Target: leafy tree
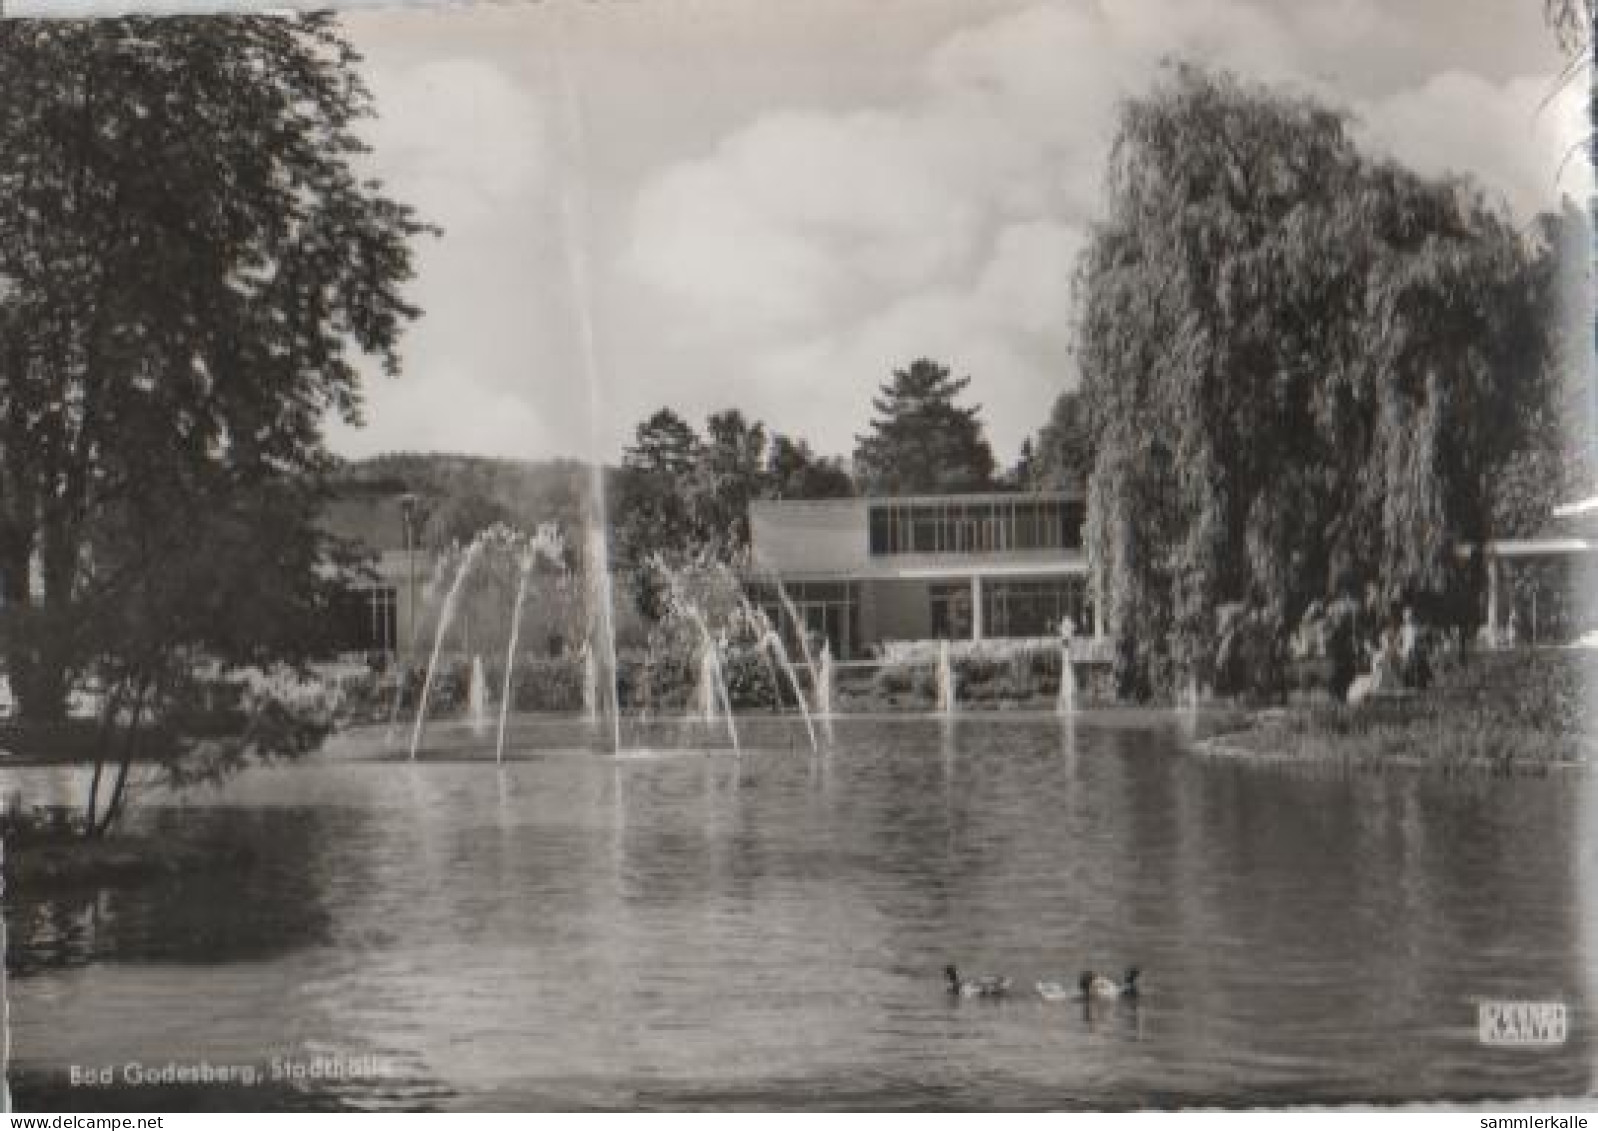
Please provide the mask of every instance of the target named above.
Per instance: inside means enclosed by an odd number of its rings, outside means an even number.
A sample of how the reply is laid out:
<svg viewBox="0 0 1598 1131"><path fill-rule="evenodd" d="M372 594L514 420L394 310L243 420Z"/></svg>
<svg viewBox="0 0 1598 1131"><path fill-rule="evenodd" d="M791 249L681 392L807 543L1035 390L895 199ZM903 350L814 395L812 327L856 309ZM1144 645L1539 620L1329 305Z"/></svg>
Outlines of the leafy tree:
<svg viewBox="0 0 1598 1131"><path fill-rule="evenodd" d="M1058 394L1051 409L1050 418L1039 431L1034 455L1029 464L1026 485L1035 489L1077 491L1084 491L1093 464L1094 448L1085 399L1080 390L1069 390Z"/></svg>
<svg viewBox="0 0 1598 1131"><path fill-rule="evenodd" d="M627 448L609 493L615 560L632 571L634 592L644 616L656 621L667 612L666 594L649 564L657 558L678 566L718 563L721 569L741 559L750 546L748 510L753 500L774 497L826 498L852 496L854 485L837 461L817 458L804 441L769 433L763 423L748 420L738 409L727 409L708 416L704 437L672 410L663 408L637 426L634 444Z"/></svg>
<svg viewBox="0 0 1598 1131"><path fill-rule="evenodd" d="M701 541L691 497L692 480L700 458L701 440L690 424L670 409L663 408L635 428L635 443L624 451L616 500L610 512L620 561L628 565L642 565L652 553L684 550Z"/></svg>
<svg viewBox="0 0 1598 1131"><path fill-rule="evenodd" d="M264 481L242 488L220 476L201 486L152 475L147 488L103 508L97 517L75 596L85 614L84 645L101 699L100 741L96 744L83 825L91 836L105 833L122 813L131 763L155 753L179 782L221 775L249 758L304 753L325 735L325 720L269 702L235 703L236 688L206 675L201 657L222 671L247 667L265 671L323 656L331 646L335 604L361 566L357 548L327 541L315 527L324 494L305 478Z"/></svg>
<svg viewBox="0 0 1598 1131"><path fill-rule="evenodd" d="M1515 415L1513 430L1521 440L1494 475L1489 486L1492 528L1499 536L1528 536L1546 532L1556 506L1591 492L1594 472L1595 412L1593 379L1594 365L1586 282L1587 266L1592 237L1587 216L1567 201L1561 213L1540 216L1535 226L1534 258L1528 278L1541 300L1550 329L1550 364L1526 367L1512 410Z"/></svg>
<svg viewBox="0 0 1598 1131"><path fill-rule="evenodd" d="M1567 55L1578 56L1584 53L1591 43L1595 16L1598 6L1593 0L1543 0L1545 19L1554 32L1561 48Z"/></svg>
<svg viewBox="0 0 1598 1131"><path fill-rule="evenodd" d="M817 456L806 441L779 434L773 437L767 468L767 474L771 496L780 499L820 499L852 497L856 492L853 481L839 460Z"/></svg>
<svg viewBox="0 0 1598 1131"><path fill-rule="evenodd" d="M1213 655L1216 610L1226 602L1249 601L1280 629L1316 598L1376 584L1386 597L1433 602L1462 616L1474 582L1455 552L1460 541L1479 544L1491 533L1490 481L1521 441L1514 408L1524 373L1545 363L1545 313L1526 245L1512 224L1461 181L1430 181L1357 152L1342 116L1312 101L1181 66L1152 93L1125 105L1111 159L1109 211L1085 254L1080 301L1082 371L1096 446L1089 496L1088 543L1128 682L1169 682L1172 665L1203 667Z"/></svg>
<svg viewBox="0 0 1598 1131"><path fill-rule="evenodd" d="M446 495L428 510L423 525L422 539L431 549L438 550L454 544L467 544L480 533L496 525L516 526L515 517L507 506L491 495L479 490L467 489Z"/></svg>
<svg viewBox="0 0 1598 1131"><path fill-rule="evenodd" d="M999 477L999 485L1003 490L1026 491L1034 489L1039 470L1035 446L1032 437L1024 437L1015 464Z"/></svg>
<svg viewBox="0 0 1598 1131"><path fill-rule="evenodd" d="M669 408L662 408L637 427L635 444L624 452L623 466L650 474L667 476L673 479L686 479L693 471L699 459L703 442L692 426Z"/></svg>
<svg viewBox="0 0 1598 1131"><path fill-rule="evenodd" d="M400 330L417 313L399 293L411 273L411 238L429 229L355 168L365 149L354 129L373 109L353 52L328 16L0 22L0 599L7 610L3 645L24 718L59 719L71 679L96 655L140 652L145 641L107 639L82 597L90 547L135 498L159 498L199 534L201 508L222 506L294 477L317 478L328 466L320 426L326 413L359 419L358 354L375 355L392 374ZM43 593L33 600L29 576L36 562ZM248 572L258 573L280 560L270 554Z"/></svg>
<svg viewBox="0 0 1598 1131"><path fill-rule="evenodd" d="M764 425L758 422L752 424L735 408L710 415L706 424L706 440L701 450L694 485L693 507L698 525L712 543L734 548L746 547L749 542L748 508L751 501L767 493L767 435Z"/></svg>
<svg viewBox="0 0 1598 1131"><path fill-rule="evenodd" d="M970 383L970 377L952 378L949 368L922 358L906 369L897 370L872 402L875 412L869 435L857 438L855 463L864 493L878 495L980 491L993 487L995 461L981 424L979 406L962 407L955 402Z"/></svg>

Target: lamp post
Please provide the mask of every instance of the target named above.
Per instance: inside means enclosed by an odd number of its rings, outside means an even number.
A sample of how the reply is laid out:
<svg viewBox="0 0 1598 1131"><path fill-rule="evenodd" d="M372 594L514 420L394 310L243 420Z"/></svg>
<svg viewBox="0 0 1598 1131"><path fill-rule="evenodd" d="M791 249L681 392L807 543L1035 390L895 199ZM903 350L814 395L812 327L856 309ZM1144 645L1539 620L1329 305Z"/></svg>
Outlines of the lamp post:
<svg viewBox="0 0 1598 1131"><path fill-rule="evenodd" d="M415 660L417 628L416 584L415 563L416 535L415 527L418 498L416 494L407 492L400 498L403 520L404 546L407 559L407 589L408 627L406 649L408 663Z"/></svg>

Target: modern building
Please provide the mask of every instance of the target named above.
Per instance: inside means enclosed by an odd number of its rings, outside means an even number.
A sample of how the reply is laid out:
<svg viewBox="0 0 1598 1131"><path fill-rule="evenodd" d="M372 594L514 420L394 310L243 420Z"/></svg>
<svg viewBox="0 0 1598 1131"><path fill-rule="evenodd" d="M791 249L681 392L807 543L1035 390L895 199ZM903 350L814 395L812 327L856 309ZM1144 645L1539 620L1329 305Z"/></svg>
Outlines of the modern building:
<svg viewBox="0 0 1598 1131"><path fill-rule="evenodd" d="M1491 540L1485 546L1487 581L1483 628L1488 640L1497 643L1561 643L1581 638L1598 629L1598 496L1591 496L1554 509L1551 519L1536 537Z"/></svg>
<svg viewBox="0 0 1598 1131"><path fill-rule="evenodd" d="M417 544L414 496L390 493L350 493L331 502L323 513L322 529L373 555L371 576L345 591L335 612L337 648L343 653L398 655L412 652L430 559Z"/></svg>
<svg viewBox="0 0 1598 1131"><path fill-rule="evenodd" d="M968 640L1057 637L1062 619L1069 616L1079 632L1099 634L1081 540L1086 501L1077 493L1012 493L753 502L750 511L754 586L763 578L777 578L809 629L826 637L835 657L846 660L864 657L892 642L935 639Z"/></svg>

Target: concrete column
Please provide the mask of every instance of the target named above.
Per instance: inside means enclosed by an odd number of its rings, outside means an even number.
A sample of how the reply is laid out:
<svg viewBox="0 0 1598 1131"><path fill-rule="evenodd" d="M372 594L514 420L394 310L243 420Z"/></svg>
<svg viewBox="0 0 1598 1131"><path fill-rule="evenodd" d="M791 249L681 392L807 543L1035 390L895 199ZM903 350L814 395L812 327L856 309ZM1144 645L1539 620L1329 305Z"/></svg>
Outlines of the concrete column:
<svg viewBox="0 0 1598 1131"><path fill-rule="evenodd" d="M971 579L972 627L972 641L982 641L984 632L983 617L982 585L980 575L973 575Z"/></svg>
<svg viewBox="0 0 1598 1131"><path fill-rule="evenodd" d="M863 649L869 649L880 640L880 635L877 625L877 584L870 581L858 582L859 603L857 608L858 620L857 636ZM852 659L852 657L839 656L835 659Z"/></svg>
<svg viewBox="0 0 1598 1131"><path fill-rule="evenodd" d="M1490 646L1496 646L1499 632L1500 574L1500 562L1497 556L1489 554L1487 561L1487 615L1488 641Z"/></svg>
<svg viewBox="0 0 1598 1131"><path fill-rule="evenodd" d="M1104 605L1102 589L1096 572L1091 579L1091 590L1093 613L1093 635L1096 640L1103 639L1105 634L1104 615Z"/></svg>

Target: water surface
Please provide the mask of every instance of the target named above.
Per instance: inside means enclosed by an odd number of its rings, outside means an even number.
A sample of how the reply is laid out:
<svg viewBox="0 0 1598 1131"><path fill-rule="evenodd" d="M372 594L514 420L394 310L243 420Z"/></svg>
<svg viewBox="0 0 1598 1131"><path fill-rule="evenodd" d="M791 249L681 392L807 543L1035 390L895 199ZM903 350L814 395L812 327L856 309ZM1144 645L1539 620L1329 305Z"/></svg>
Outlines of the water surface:
<svg viewBox="0 0 1598 1131"><path fill-rule="evenodd" d="M531 723L515 730L517 758L500 768L473 756L408 764L383 755L380 734L338 743L306 764L252 770L221 789L141 796L136 820L173 835L254 846L254 864L155 887L8 903L15 1091L31 1107L926 1107L1067 1107L1586 1095L1593 1079L1592 781L1574 773L1532 779L1254 764L1195 757L1168 716L1087 715L1065 723L1045 716L839 721L834 749L812 756L797 722L746 720L744 756L665 749L617 758L581 749L578 735ZM1006 972L1022 984L1139 964L1147 992L1137 1008L950 1001L939 973L952 960L971 972ZM102 1090L70 1086L70 1066L115 1066L311 1064L316 1057L367 1058L364 1078ZM1573 1018L1569 1043L1554 1050L1486 1048L1476 1042L1476 1002L1498 998L1565 1001ZM3 784L39 797L72 786L64 770L14 770Z"/></svg>

